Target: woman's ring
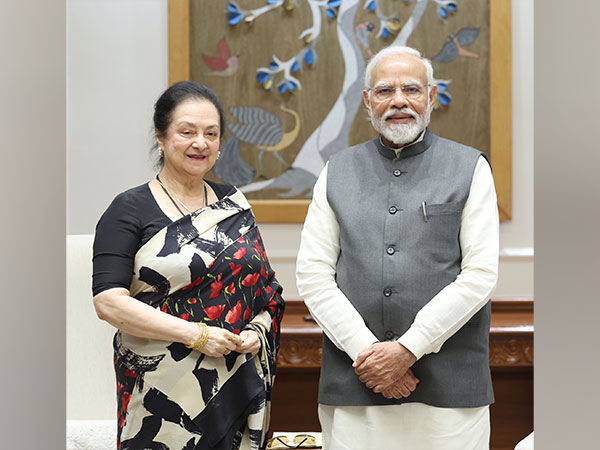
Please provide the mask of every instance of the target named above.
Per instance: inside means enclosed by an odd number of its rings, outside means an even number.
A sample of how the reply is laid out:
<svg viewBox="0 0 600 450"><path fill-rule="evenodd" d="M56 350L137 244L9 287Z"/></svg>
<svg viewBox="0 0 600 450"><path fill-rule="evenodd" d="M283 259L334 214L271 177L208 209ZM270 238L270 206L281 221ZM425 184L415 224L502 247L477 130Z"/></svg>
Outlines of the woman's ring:
<svg viewBox="0 0 600 450"><path fill-rule="evenodd" d="M227 355L229 355L231 352L232 351L228 349L222 354Z"/></svg>

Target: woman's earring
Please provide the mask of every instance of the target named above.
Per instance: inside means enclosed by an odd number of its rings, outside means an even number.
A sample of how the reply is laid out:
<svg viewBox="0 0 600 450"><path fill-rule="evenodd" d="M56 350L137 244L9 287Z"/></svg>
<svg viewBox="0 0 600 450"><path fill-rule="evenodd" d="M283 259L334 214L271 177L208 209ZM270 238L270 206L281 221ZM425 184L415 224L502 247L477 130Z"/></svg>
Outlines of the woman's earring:
<svg viewBox="0 0 600 450"><path fill-rule="evenodd" d="M162 160L164 157L164 152L162 148L163 147L159 147L159 156Z"/></svg>
<svg viewBox="0 0 600 450"><path fill-rule="evenodd" d="M220 153L221 155L220 149L217 154L217 159L216 157L217 161L220 157Z"/></svg>

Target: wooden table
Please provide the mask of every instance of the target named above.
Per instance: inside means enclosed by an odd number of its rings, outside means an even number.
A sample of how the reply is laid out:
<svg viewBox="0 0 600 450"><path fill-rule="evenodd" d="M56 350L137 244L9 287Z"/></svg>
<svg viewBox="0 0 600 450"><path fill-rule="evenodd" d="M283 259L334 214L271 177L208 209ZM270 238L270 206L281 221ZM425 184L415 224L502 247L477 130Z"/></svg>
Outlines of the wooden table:
<svg viewBox="0 0 600 450"><path fill-rule="evenodd" d="M516 444L533 430L533 299L493 299L490 335L490 363L496 401L490 408L492 429L491 446L493 450L513 449ZM310 316L302 299L288 299L283 320L278 370L273 394L272 431L320 431L317 413L317 393L321 359L322 331Z"/></svg>

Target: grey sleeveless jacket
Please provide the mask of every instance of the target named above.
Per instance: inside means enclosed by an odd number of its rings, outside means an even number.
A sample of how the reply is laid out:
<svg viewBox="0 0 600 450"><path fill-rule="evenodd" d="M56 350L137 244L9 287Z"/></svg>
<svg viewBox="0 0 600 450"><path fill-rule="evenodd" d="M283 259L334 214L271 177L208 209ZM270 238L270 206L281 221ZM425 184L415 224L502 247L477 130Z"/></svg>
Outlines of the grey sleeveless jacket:
<svg viewBox="0 0 600 450"><path fill-rule="evenodd" d="M337 264L336 279L338 286L365 320L367 326L380 341L397 339L411 326L418 311L441 290L456 279L461 267L461 251L459 241L462 208L467 200L476 163L482 153L472 148L438 137L427 130L422 141L403 149L398 159L394 151L381 145L379 138L336 153L329 161L327 180L327 199L340 225L340 254ZM324 335L322 365L319 389L319 403L331 405L383 405L407 402L420 402L439 407L476 407L494 403L489 364L489 332L491 306L489 302L446 342L439 352L424 355L412 368L420 382L417 389L407 399L389 400L365 387L353 371L351 359Z"/></svg>

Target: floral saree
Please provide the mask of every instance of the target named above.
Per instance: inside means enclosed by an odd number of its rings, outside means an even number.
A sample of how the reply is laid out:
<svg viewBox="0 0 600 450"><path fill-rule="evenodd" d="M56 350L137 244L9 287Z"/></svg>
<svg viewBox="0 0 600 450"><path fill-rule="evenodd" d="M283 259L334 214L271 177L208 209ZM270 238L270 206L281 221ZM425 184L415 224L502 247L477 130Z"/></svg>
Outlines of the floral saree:
<svg viewBox="0 0 600 450"><path fill-rule="evenodd" d="M284 306L279 285L270 266L249 204L241 192L236 190L219 201L182 218L162 229L140 248L136 255L130 292L133 297L165 312L186 320L224 328L238 334L243 329L253 329L258 333L262 347L257 356L234 352L222 357L209 357L182 344L141 338L119 331L115 335L114 342L118 408L118 449L198 450L203 449L262 449L266 447L270 415L270 399L279 345L279 328Z"/></svg>

